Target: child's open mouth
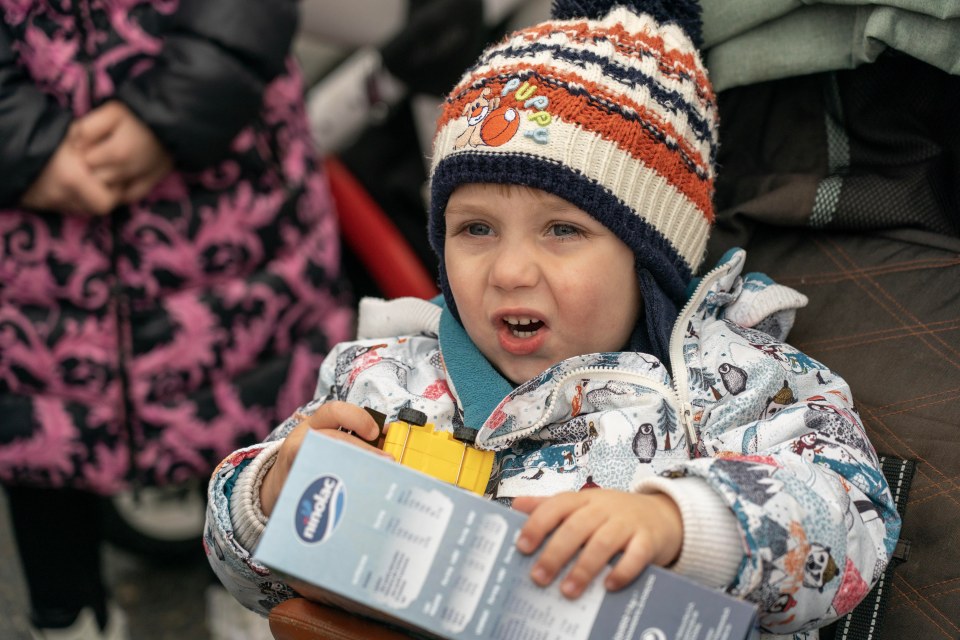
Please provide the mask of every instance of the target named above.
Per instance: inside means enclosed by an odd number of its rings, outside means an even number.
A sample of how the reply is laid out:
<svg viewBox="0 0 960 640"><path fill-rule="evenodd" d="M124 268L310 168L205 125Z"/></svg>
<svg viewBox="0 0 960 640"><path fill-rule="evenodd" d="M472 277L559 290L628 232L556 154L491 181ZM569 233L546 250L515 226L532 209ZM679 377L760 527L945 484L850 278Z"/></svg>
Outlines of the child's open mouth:
<svg viewBox="0 0 960 640"><path fill-rule="evenodd" d="M520 316L507 316L502 319L511 332L513 336L520 338L528 338L534 336L538 330L544 326L543 322L532 318Z"/></svg>
<svg viewBox="0 0 960 640"><path fill-rule="evenodd" d="M550 334L550 327L545 321L526 315L501 315L498 336L499 344L502 349L513 356L528 356L537 352L543 347Z"/></svg>

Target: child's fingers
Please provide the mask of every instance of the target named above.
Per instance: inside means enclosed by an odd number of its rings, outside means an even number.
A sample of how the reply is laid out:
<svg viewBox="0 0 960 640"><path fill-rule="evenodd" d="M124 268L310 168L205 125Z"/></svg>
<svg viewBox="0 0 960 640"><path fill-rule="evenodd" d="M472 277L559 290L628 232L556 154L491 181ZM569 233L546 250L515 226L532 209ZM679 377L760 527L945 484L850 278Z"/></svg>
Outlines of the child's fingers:
<svg viewBox="0 0 960 640"><path fill-rule="evenodd" d="M623 588L630 584L653 560L653 554L647 537L631 536L622 555L604 581L605 587L612 592Z"/></svg>
<svg viewBox="0 0 960 640"><path fill-rule="evenodd" d="M97 144L109 135L121 121L126 109L118 103L110 102L92 111L75 122L75 126L71 132L71 141L86 146Z"/></svg>
<svg viewBox="0 0 960 640"><path fill-rule="evenodd" d="M106 215L112 212L116 208L119 203L119 194L115 191L101 184L96 181L92 181L92 185L85 189L85 193L80 197L87 211L95 215Z"/></svg>
<svg viewBox="0 0 960 640"><path fill-rule="evenodd" d="M370 414L359 406L340 401L333 401L324 404L315 412L303 420L313 429L343 429L352 432L362 439L368 441L374 440L379 434L380 430L376 422Z"/></svg>
<svg viewBox="0 0 960 640"><path fill-rule="evenodd" d="M545 497L529 496L519 496L514 499L512 503L512 508L515 510L530 514L539 505L549 498Z"/></svg>
<svg viewBox="0 0 960 640"><path fill-rule="evenodd" d="M70 182L70 192L75 198L79 209L88 213L96 215L107 215L119 204L120 193L117 188L111 187L88 172L82 172L82 175L76 176Z"/></svg>
<svg viewBox="0 0 960 640"><path fill-rule="evenodd" d="M299 450L306 428L298 424L287 436L280 447L275 462L267 471L263 479L260 490L261 507L264 514L269 516L272 512L296 455Z"/></svg>
<svg viewBox="0 0 960 640"><path fill-rule="evenodd" d="M147 196L152 190L162 176L158 176L154 171L144 176L137 177L127 182L122 194L121 200L128 205L136 202Z"/></svg>
<svg viewBox="0 0 960 640"><path fill-rule="evenodd" d="M348 432L330 429L319 430L322 435L343 441L366 450L370 452L393 461L394 459L392 455Z"/></svg>
<svg viewBox="0 0 960 640"><path fill-rule="evenodd" d="M561 591L567 598L574 598L579 597L590 582L603 570L607 567L613 557L627 546L631 538L631 533L621 522L614 520L609 520L596 528L591 526L588 531L592 531L573 565L563 580L560 586ZM628 574L630 567L624 567L623 574Z"/></svg>
<svg viewBox="0 0 960 640"><path fill-rule="evenodd" d="M154 187L168 175L172 169L172 162L166 157L145 174L141 176L136 177L128 183L121 198L123 202L130 204L140 200L145 197L152 191Z"/></svg>
<svg viewBox="0 0 960 640"><path fill-rule="evenodd" d="M338 430L341 426L360 433L378 432L379 429L371 416L361 408L345 402L334 401L324 404L315 412L308 416L299 416L300 421L285 438L277 454L276 461L267 472L262 483L260 493L261 507L266 516L271 514L307 431L313 428L325 434L364 448L383 456L392 457L346 432ZM365 423L368 419L372 426Z"/></svg>
<svg viewBox="0 0 960 640"><path fill-rule="evenodd" d="M602 526L604 519L601 514L595 512L579 510L570 498L546 503L535 512L533 518L553 506L553 502L558 502L560 506L556 513L548 513L546 519L538 525L535 535L541 535L544 530L553 532L544 545L531 571L531 578L538 584L545 587L556 577L593 535L598 526ZM528 534L522 530L521 537Z"/></svg>
<svg viewBox="0 0 960 640"><path fill-rule="evenodd" d="M122 197L122 201L127 204L131 204L140 200L150 193L155 183L156 182L148 178L137 178L126 184Z"/></svg>
<svg viewBox="0 0 960 640"><path fill-rule="evenodd" d="M120 165L103 165L95 167L91 165L91 173L97 180L105 184L117 184L127 182L128 178ZM124 191L125 194L129 189L129 182Z"/></svg>
<svg viewBox="0 0 960 640"><path fill-rule="evenodd" d="M79 122L75 120L69 126L63 143L76 147L82 147L83 141L82 127Z"/></svg>
<svg viewBox="0 0 960 640"><path fill-rule="evenodd" d="M111 212L119 201L119 193L95 179L70 144L63 143L57 150L39 176L21 198L21 202L24 206L35 209L87 215L104 215Z"/></svg>
<svg viewBox="0 0 960 640"><path fill-rule="evenodd" d="M84 161L94 170L109 170L115 173L114 178L127 178L131 170L131 161L130 154L124 141L118 137L108 137L88 147L83 154Z"/></svg>
<svg viewBox="0 0 960 640"><path fill-rule="evenodd" d="M572 510L568 505L565 496L574 494L560 494L549 498L524 496L515 498L512 504L512 508L531 514L521 529L516 545L519 550L524 553L532 553L538 548L548 534L555 529Z"/></svg>

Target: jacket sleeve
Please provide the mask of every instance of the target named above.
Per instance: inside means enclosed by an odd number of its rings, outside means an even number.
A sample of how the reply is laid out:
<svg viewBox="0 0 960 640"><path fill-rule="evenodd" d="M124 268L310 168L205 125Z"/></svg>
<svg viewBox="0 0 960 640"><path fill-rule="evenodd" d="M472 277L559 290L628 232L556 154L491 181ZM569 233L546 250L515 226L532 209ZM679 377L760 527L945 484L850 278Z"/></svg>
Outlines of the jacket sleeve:
<svg viewBox="0 0 960 640"><path fill-rule="evenodd" d="M900 520L874 450L867 438L846 382L823 365L787 345L763 338L759 332L745 340L743 328L722 335L722 347L705 352L703 369L729 376L715 387L729 391L714 404L702 408L700 457L669 471L665 475L698 477L707 483L728 506L738 521L744 554L738 574L729 591L759 605L761 627L778 635L822 626L852 610L884 572L899 534Z"/></svg>
<svg viewBox="0 0 960 640"><path fill-rule="evenodd" d="M209 482L207 511L203 537L204 550L213 571L231 594L246 607L265 616L273 606L295 595L292 589L280 578L273 576L269 569L253 560L254 545L246 546L240 540L239 530L248 528L260 519L256 514L248 514L249 522L235 525L231 512L231 507L235 494L256 483L258 473L255 468L258 462L260 467L269 466L276 451L262 444L234 452L219 464Z"/></svg>
<svg viewBox="0 0 960 640"><path fill-rule="evenodd" d="M117 97L148 125L183 168L192 171L207 166L222 156L236 135L259 112L266 85L285 70L286 60L297 25L297 3L292 0L183 0L175 14L167 19L163 49L152 68L118 88Z"/></svg>
<svg viewBox="0 0 960 640"><path fill-rule="evenodd" d="M24 193L40 174L64 138L72 118L72 114L35 86L26 71L17 61L8 27L0 24L0 177L0 208L13 208Z"/></svg>
<svg viewBox="0 0 960 640"><path fill-rule="evenodd" d="M315 399L302 407L273 431L262 443L236 451L221 462L213 473L208 488L208 499L204 537L204 549L213 570L228 591L244 606L264 616L276 605L297 594L282 578L272 573L270 569L254 560L254 551L267 519L260 508L259 491L263 476L273 463L281 442L300 420L300 414L309 415L331 398L325 393L333 387L336 348L321 367Z"/></svg>

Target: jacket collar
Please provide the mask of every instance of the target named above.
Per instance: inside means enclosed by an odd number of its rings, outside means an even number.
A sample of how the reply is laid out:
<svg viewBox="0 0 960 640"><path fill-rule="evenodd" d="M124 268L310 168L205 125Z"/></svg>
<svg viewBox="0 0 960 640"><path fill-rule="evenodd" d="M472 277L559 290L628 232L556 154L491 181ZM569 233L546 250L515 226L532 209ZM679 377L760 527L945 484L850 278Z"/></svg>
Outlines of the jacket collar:
<svg viewBox="0 0 960 640"><path fill-rule="evenodd" d="M439 331L439 344L449 383L463 411L464 425L477 431L498 405L514 388L512 384L500 374L482 354L469 337L463 327L453 316L442 300L439 304L442 308Z"/></svg>

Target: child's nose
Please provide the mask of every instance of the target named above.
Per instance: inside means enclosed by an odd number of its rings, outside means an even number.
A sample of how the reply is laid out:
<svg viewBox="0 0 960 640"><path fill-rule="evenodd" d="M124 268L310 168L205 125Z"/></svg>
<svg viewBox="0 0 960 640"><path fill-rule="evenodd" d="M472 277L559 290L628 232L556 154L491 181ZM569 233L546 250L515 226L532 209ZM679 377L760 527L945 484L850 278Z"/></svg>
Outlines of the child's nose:
<svg viewBox="0 0 960 640"><path fill-rule="evenodd" d="M503 246L496 254L490 273L490 281L493 286L503 289L511 289L535 286L540 279L541 269L535 253L528 246L510 243Z"/></svg>

